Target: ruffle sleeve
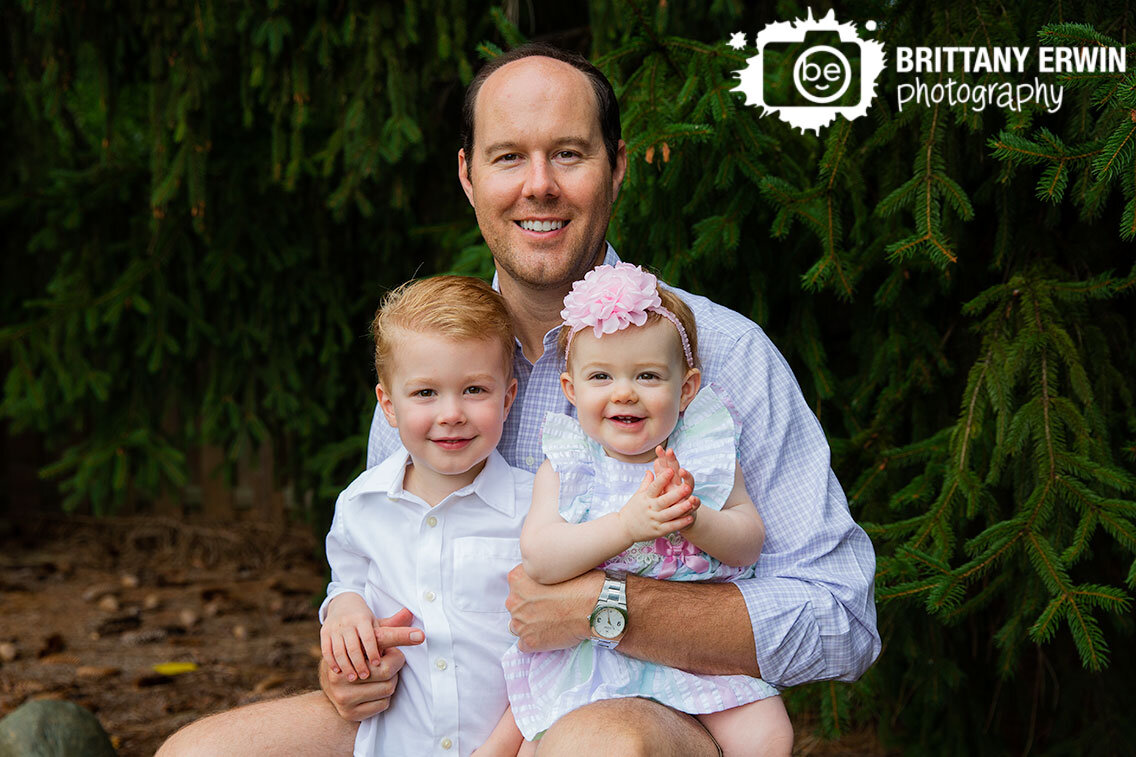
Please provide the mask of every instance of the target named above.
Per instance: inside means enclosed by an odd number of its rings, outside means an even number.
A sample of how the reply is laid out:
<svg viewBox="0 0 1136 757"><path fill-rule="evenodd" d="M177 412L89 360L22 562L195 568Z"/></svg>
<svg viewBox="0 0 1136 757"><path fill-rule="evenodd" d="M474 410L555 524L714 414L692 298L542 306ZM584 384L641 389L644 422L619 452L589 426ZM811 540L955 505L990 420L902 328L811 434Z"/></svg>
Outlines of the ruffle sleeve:
<svg viewBox="0 0 1136 757"><path fill-rule="evenodd" d="M586 521L593 494L593 485L595 477L594 460L597 444L586 436L578 421L562 413L548 412L542 427L542 445L544 454L560 477L559 513L568 523L580 523Z"/></svg>
<svg viewBox="0 0 1136 757"><path fill-rule="evenodd" d="M720 511L733 488L736 465L735 423L725 404L712 388L706 387L692 400L683 414L670 438L669 447L673 449L679 465L692 473L695 483L694 494L699 497L703 505Z"/></svg>

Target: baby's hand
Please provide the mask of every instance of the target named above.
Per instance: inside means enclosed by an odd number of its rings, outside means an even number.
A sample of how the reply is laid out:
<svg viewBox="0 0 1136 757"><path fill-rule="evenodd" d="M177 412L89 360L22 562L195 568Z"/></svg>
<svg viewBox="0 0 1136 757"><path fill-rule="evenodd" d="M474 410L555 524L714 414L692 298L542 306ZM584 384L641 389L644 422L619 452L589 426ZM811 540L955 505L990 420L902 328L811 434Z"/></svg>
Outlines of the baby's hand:
<svg viewBox="0 0 1136 757"><path fill-rule="evenodd" d="M619 512L618 516L628 539L631 543L652 540L689 526L694 521L690 512L698 506L698 498L690 496L692 488L684 482L672 483L676 472L668 467L657 476L652 472L647 472L639 488Z"/></svg>
<svg viewBox="0 0 1136 757"><path fill-rule="evenodd" d="M375 629L377 622L364 601L356 594L341 594L331 601L327 618L320 630L321 648L325 660L332 671L338 674L345 672L348 680L367 679L371 675L367 664L378 666L380 662L381 650L377 642Z"/></svg>
<svg viewBox="0 0 1136 757"><path fill-rule="evenodd" d="M674 451L670 449L665 449L660 445L655 448L656 458L653 464L653 471L656 478L665 470L671 470L674 475L671 486L686 483L693 492L694 480L692 474L678 464Z"/></svg>

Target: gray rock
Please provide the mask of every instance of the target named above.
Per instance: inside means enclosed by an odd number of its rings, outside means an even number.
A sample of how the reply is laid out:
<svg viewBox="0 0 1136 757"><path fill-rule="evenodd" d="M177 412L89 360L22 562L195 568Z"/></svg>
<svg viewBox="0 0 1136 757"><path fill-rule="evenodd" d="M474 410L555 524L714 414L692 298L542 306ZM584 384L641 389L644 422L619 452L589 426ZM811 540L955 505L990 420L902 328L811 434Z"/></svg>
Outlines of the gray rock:
<svg viewBox="0 0 1136 757"><path fill-rule="evenodd" d="M56 700L33 700L23 704L0 721L0 757L115 757L116 753L106 733L95 716L87 710L71 702Z"/></svg>

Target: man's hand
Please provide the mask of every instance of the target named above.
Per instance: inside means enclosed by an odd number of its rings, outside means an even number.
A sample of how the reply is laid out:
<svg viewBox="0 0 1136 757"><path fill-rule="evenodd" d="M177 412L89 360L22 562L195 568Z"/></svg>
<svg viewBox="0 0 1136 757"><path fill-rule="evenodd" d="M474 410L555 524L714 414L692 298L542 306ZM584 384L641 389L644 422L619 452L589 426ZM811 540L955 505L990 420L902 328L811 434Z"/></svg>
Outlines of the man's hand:
<svg viewBox="0 0 1136 757"><path fill-rule="evenodd" d="M404 608L391 617L380 619L374 631L378 648L382 650L377 665L372 665L370 678L351 681L345 673L334 673L322 659L319 670L320 687L341 717L346 720L358 722L386 710L397 685L398 673L405 663L405 655L396 647L419 644L425 639L422 631L408 625L412 618L412 613Z"/></svg>
<svg viewBox="0 0 1136 757"><path fill-rule="evenodd" d="M600 591L604 573L594 570L559 584L544 585L532 580L524 571L523 566L517 565L508 575L510 592L506 600L506 607L511 614L510 629L517 637L520 649L526 652L553 650L572 647L590 636L589 617Z"/></svg>

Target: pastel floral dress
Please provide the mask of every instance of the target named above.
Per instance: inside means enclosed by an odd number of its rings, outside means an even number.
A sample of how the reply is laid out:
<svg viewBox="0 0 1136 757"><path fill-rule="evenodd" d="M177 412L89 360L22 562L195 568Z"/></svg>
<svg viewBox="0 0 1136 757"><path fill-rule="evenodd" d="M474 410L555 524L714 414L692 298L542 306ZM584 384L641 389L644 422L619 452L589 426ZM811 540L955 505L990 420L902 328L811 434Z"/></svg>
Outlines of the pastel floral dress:
<svg viewBox="0 0 1136 757"><path fill-rule="evenodd" d="M629 657L588 640L571 649L525 654L514 645L502 660L514 718L526 739L532 740L568 712L595 701L625 697L646 697L691 714L717 712L779 694L776 688L760 679L741 675L722 676L698 675ZM600 445L585 434L576 420L562 414L548 413L542 430L543 451L560 477L560 514L567 522L582 523L621 509L638 487L651 463L626 463L607 456ZM728 410L712 389L705 389L695 396L667 442L681 465L692 473L702 506L720 510L733 487L735 468L735 426ZM603 565L651 578L684 581L723 581L753 576L753 567L735 568L721 563L677 534L635 544Z"/></svg>

